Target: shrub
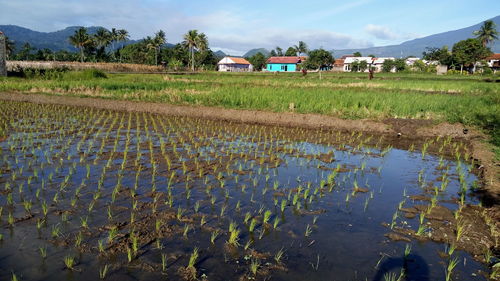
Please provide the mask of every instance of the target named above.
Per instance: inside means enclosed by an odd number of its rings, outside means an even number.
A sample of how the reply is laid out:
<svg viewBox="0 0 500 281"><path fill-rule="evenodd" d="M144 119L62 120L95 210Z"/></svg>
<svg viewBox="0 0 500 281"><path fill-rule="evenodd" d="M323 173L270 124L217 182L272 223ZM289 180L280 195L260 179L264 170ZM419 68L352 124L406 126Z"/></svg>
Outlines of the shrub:
<svg viewBox="0 0 500 281"><path fill-rule="evenodd" d="M73 80L87 80L107 78L107 76L105 72L101 70L95 69L88 69L86 70L78 71L74 71L65 73L64 78L64 79Z"/></svg>

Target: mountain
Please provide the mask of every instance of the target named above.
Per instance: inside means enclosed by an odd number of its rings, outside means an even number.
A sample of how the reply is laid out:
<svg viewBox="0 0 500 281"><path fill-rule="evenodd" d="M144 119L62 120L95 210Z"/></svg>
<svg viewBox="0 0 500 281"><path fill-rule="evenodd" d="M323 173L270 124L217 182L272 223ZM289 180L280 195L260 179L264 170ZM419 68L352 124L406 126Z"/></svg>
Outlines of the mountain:
<svg viewBox="0 0 500 281"><path fill-rule="evenodd" d="M223 51L219 50L215 52L214 51L214 55L219 58L223 58L227 56L226 55Z"/></svg>
<svg viewBox="0 0 500 281"><path fill-rule="evenodd" d="M266 57L270 55L270 51L264 48L258 48L256 49L252 49L248 51L248 52L243 55L243 57L248 58L246 57L251 57L260 52L261 53Z"/></svg>
<svg viewBox="0 0 500 281"><path fill-rule="evenodd" d="M14 25L0 25L0 31L3 31L10 40L14 42L16 50L19 50L25 43L29 43L33 47L37 49L42 49L46 48L55 51L63 50L76 52L78 50L70 44L68 38L74 34L81 26L74 26L65 28L65 29L53 32L40 32ZM127 45L139 42L141 40L129 40L123 43L121 42L115 44L115 50L123 45ZM96 26L92 26L90 27L86 27L89 34L95 34L97 30L104 27ZM164 46L168 48L176 46L167 42Z"/></svg>
<svg viewBox="0 0 500 281"><path fill-rule="evenodd" d="M423 51L425 51L426 47L438 47L447 46L451 49L453 45L457 42L465 39L474 37L473 32L478 30L484 22L482 22L475 25L457 30L445 32L420 38L404 42L398 45L393 45L360 49L353 49L333 50L334 57L339 57L345 55L352 54L355 52L360 52L364 55L370 55L372 54L379 57L403 57L412 56L421 57ZM490 47L494 53L500 53L500 40L496 40ZM498 28L500 28L500 16L490 19L495 22Z"/></svg>
<svg viewBox="0 0 500 281"><path fill-rule="evenodd" d="M21 48L25 43L29 43L33 48L42 49L46 48L55 51L63 50L72 51L77 51L68 41L68 37L74 34L74 32L81 27L76 26L68 27L62 30L53 32L40 32L13 25L0 25L0 31L3 31L7 37L14 42L16 49ZM88 33L93 34L101 27L87 27Z"/></svg>

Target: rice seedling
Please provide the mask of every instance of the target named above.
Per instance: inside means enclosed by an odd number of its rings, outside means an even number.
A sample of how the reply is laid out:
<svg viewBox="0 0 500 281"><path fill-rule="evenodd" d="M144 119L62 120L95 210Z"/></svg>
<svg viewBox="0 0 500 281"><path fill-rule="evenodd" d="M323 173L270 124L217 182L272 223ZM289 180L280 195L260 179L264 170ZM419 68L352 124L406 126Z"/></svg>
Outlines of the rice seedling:
<svg viewBox="0 0 500 281"><path fill-rule="evenodd" d="M269 221L272 214L273 213L269 210L268 210L266 211L265 211L263 219L263 224L266 225Z"/></svg>
<svg viewBox="0 0 500 281"><path fill-rule="evenodd" d="M215 244L215 242L220 233L221 232L217 229L215 230L211 233L211 235L210 240L211 244Z"/></svg>
<svg viewBox="0 0 500 281"><path fill-rule="evenodd" d="M252 218L250 224L249 228L249 232L251 232L251 234L254 230L257 224L257 220L254 218Z"/></svg>
<svg viewBox="0 0 500 281"><path fill-rule="evenodd" d="M411 252L412 248L411 244L406 244L405 247L404 256L406 260L409 256Z"/></svg>
<svg viewBox="0 0 500 281"><path fill-rule="evenodd" d="M45 246L43 247L39 247L39 251L42 258L45 259L47 256L47 247Z"/></svg>
<svg viewBox="0 0 500 281"><path fill-rule="evenodd" d="M309 224L307 224L305 232L305 237L309 237L312 233L312 229Z"/></svg>
<svg viewBox="0 0 500 281"><path fill-rule="evenodd" d="M260 267L260 261L257 259L252 259L250 265L250 272L255 276L257 275L258 271L258 270Z"/></svg>
<svg viewBox="0 0 500 281"><path fill-rule="evenodd" d="M58 238L61 234L60 225L58 224L52 226L51 234L52 238Z"/></svg>
<svg viewBox="0 0 500 281"><path fill-rule="evenodd" d="M64 257L64 263L67 269L72 270L74 270L75 262L75 261L74 257L68 255Z"/></svg>
<svg viewBox="0 0 500 281"><path fill-rule="evenodd" d="M284 254L284 251L282 247L276 254L275 253L274 260L275 260L277 264L281 264Z"/></svg>
<svg viewBox="0 0 500 281"><path fill-rule="evenodd" d="M195 265L199 256L199 251L197 247L195 247L189 259L189 262L187 268L191 269L191 270L193 274L192 278L195 279L196 279L196 270Z"/></svg>
<svg viewBox="0 0 500 281"><path fill-rule="evenodd" d="M458 265L459 261L457 257L454 258L449 260L448 264L445 270L446 274L445 280L448 281L453 280L451 279L453 271L457 265Z"/></svg>
<svg viewBox="0 0 500 281"><path fill-rule="evenodd" d="M465 230L465 223L462 221L457 221L456 228L456 241L459 241L463 234L464 234Z"/></svg>
<svg viewBox="0 0 500 281"><path fill-rule="evenodd" d="M105 266L100 268L99 271L99 278L101 279L105 279L108 271L108 267L109 268L107 264Z"/></svg>
<svg viewBox="0 0 500 281"><path fill-rule="evenodd" d="M239 242L239 240L240 230L237 228L233 229L229 234L229 239L227 241L228 244L236 247L240 245Z"/></svg>
<svg viewBox="0 0 500 281"><path fill-rule="evenodd" d="M419 225L419 226L416 233L417 236L421 236L427 232L428 230L429 229L424 226L426 225L422 225L423 224Z"/></svg>

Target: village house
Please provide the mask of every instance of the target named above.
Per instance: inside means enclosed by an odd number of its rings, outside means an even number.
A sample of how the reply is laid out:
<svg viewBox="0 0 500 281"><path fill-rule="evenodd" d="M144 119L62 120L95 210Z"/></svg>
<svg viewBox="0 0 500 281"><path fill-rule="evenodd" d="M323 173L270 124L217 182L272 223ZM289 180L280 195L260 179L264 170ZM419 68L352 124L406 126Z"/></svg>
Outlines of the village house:
<svg viewBox="0 0 500 281"><path fill-rule="evenodd" d="M382 72L383 68L383 65L386 60L395 60L395 58L393 57L382 57L380 58L374 58L372 63L372 67L373 67L375 72ZM392 70L391 68L391 72L395 72L396 70L394 67Z"/></svg>
<svg viewBox="0 0 500 281"><path fill-rule="evenodd" d="M341 59L336 59L333 64L332 71L337 72L343 72L344 70L344 64L345 58L339 58Z"/></svg>
<svg viewBox="0 0 500 281"><path fill-rule="evenodd" d="M352 64L356 62L359 63L363 61L366 62L368 67L367 68L365 71L368 72L371 65L373 61L373 58L371 57L357 57L351 56L353 57L346 57L344 60L344 66L343 68L344 72L351 72L352 70Z"/></svg>
<svg viewBox="0 0 500 281"><path fill-rule="evenodd" d="M244 58L232 57L225 57L219 61L218 64L218 71L229 72L252 72L253 70L253 65L245 59Z"/></svg>
<svg viewBox="0 0 500 281"><path fill-rule="evenodd" d="M270 57L266 62L266 71L275 72L292 72L299 71L300 69L300 64L306 59L305 57L293 56L290 56L286 57Z"/></svg>
<svg viewBox="0 0 500 281"><path fill-rule="evenodd" d="M500 53L496 53L486 58L485 59L487 63L488 67L490 67L495 73L500 70Z"/></svg>

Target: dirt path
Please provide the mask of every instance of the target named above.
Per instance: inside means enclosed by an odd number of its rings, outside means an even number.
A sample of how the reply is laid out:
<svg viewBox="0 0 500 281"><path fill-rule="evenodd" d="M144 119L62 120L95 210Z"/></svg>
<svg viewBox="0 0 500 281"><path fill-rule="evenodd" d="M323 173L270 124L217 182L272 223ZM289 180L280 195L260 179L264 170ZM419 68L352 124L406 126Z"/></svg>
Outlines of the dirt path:
<svg viewBox="0 0 500 281"><path fill-rule="evenodd" d="M366 120L348 120L329 116L314 114L301 114L290 112L280 113L249 110L239 110L200 106L184 106L156 103L74 97L37 94L6 93L0 91L0 100L21 101L37 103L92 107L96 108L113 110L146 112L177 116L186 116L198 118L213 119L255 124L304 127L311 128L330 128L343 131L360 131L375 134L383 134L403 140L428 138L439 136L448 136L465 141L471 145L473 152L472 157L480 161L485 190L484 195L496 203L500 201L500 165L495 162L495 156L484 142L485 136L470 128L464 133L464 126L460 124L450 124L446 123L436 124L429 120L397 119L388 119L380 121Z"/></svg>

